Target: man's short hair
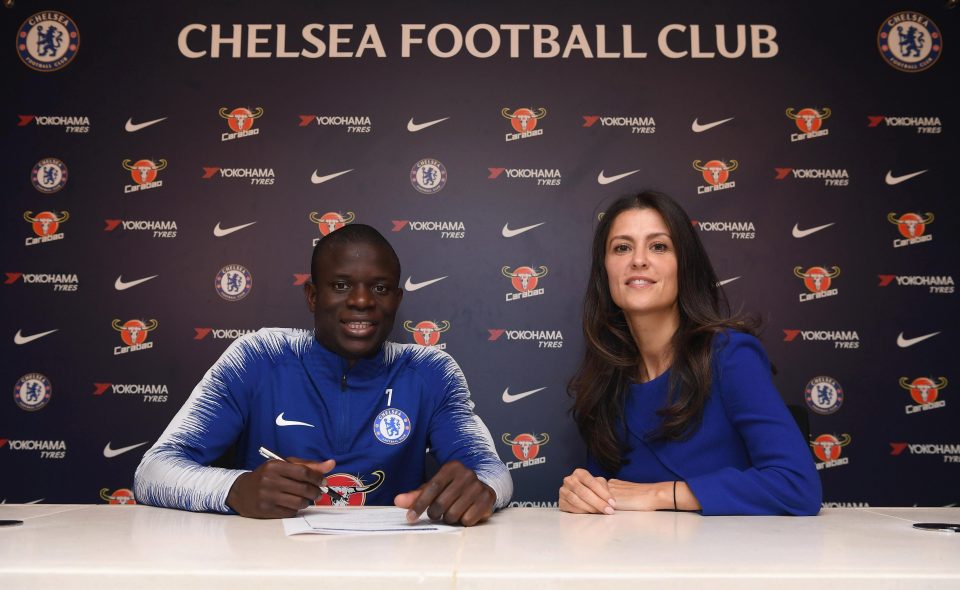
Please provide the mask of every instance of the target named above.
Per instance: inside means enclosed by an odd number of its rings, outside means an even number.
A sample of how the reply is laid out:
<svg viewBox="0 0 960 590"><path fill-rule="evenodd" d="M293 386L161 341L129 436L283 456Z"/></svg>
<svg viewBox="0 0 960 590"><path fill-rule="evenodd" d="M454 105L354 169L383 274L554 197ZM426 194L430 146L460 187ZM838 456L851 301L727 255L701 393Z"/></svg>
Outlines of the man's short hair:
<svg viewBox="0 0 960 590"><path fill-rule="evenodd" d="M396 266L398 279L399 280L401 266L399 259L393 247L379 231L369 225L361 224L349 224L324 236L314 247L311 259L311 281L316 285L316 268L319 258L324 251L334 246L349 243L364 243L383 248L388 253Z"/></svg>

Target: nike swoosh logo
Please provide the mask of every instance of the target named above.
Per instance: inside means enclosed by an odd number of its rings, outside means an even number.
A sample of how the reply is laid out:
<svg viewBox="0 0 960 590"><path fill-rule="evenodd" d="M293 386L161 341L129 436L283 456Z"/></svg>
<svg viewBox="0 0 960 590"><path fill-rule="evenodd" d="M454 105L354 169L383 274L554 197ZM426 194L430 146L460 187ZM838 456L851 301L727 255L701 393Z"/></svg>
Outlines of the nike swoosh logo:
<svg viewBox="0 0 960 590"><path fill-rule="evenodd" d="M160 275L155 275L148 277L127 282L122 281L122 274L116 280L114 285L116 290L125 290L155 278Z"/></svg>
<svg viewBox="0 0 960 590"><path fill-rule="evenodd" d="M128 132L136 132L160 122L166 120L166 117L159 119L148 121L141 123L133 124L132 118L128 118L128 120L125 125L125 130Z"/></svg>
<svg viewBox="0 0 960 590"><path fill-rule="evenodd" d="M886 184L892 186L898 184L927 172L929 170L923 170L916 172L900 176L893 176L892 170L887 172L885 179Z"/></svg>
<svg viewBox="0 0 960 590"><path fill-rule="evenodd" d="M14 337L15 344L20 345L26 344L33 341L58 331L58 329L54 329L49 331L35 334L28 336L23 336L20 330L18 330Z"/></svg>
<svg viewBox="0 0 960 590"><path fill-rule="evenodd" d="M720 281L717 283L717 287L726 285L739 279L742 276L738 276L732 278Z"/></svg>
<svg viewBox="0 0 960 590"><path fill-rule="evenodd" d="M734 119L733 117L705 124L699 124L698 119L694 120L691 127L692 131L696 133L700 133L721 125Z"/></svg>
<svg viewBox="0 0 960 590"><path fill-rule="evenodd" d="M639 169L609 177L605 176L604 172L602 169L597 178L597 182L602 185L606 185L612 183L636 173L639 172Z"/></svg>
<svg viewBox="0 0 960 590"><path fill-rule="evenodd" d="M418 283L412 282L412 277L408 277L404 286L405 291L415 291L422 288L430 285L448 277L444 276L438 278Z"/></svg>
<svg viewBox="0 0 960 590"><path fill-rule="evenodd" d="M314 425L308 423L297 421L292 421L284 419L284 412L281 412L277 417L275 422L277 426L301 426L314 427Z"/></svg>
<svg viewBox="0 0 960 590"><path fill-rule="evenodd" d="M933 337L939 334L940 331L913 338L905 338L902 332L898 334L897 341L897 345L901 348L906 348L923 341Z"/></svg>
<svg viewBox="0 0 960 590"><path fill-rule="evenodd" d="M503 391L502 398L503 402L507 403L511 403L519 400L546 389L546 387L542 387L537 389L531 390L525 392L514 394L509 394L509 387Z"/></svg>
<svg viewBox="0 0 960 590"><path fill-rule="evenodd" d="M243 229L247 227L251 226L257 222L252 222L228 228L221 228L219 221L216 225L212 233L217 237L222 237Z"/></svg>
<svg viewBox="0 0 960 590"><path fill-rule="evenodd" d="M795 224L792 230L792 234L794 238L803 238L835 224L835 221L827 224L803 230L799 229L798 224Z"/></svg>
<svg viewBox="0 0 960 590"><path fill-rule="evenodd" d="M113 458L120 455L137 448L147 444L148 441L116 449L111 448L111 442L108 442L106 446L104 447L103 452L104 457L109 458Z"/></svg>
<svg viewBox="0 0 960 590"><path fill-rule="evenodd" d="M502 229L502 236L506 238L514 237L535 228L545 224L545 222L540 223L516 229L510 229L507 222Z"/></svg>
<svg viewBox="0 0 960 590"><path fill-rule="evenodd" d="M339 172L330 174L323 176L319 176L316 169L311 176L311 182L314 184L320 184L353 171L353 169L343 171Z"/></svg>
<svg viewBox="0 0 960 590"><path fill-rule="evenodd" d="M451 117L445 117L440 119L418 124L414 122L413 117L408 121L407 128L408 132L417 132L424 129L447 120Z"/></svg>

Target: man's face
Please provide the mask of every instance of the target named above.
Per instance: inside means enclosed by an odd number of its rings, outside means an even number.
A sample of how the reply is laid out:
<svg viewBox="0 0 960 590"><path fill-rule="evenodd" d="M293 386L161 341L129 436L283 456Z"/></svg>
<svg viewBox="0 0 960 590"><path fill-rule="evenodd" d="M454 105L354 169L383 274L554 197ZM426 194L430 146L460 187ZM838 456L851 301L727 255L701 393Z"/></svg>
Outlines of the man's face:
<svg viewBox="0 0 960 590"><path fill-rule="evenodd" d="M316 337L326 348L349 360L351 365L358 359L375 353L391 332L403 292L398 287L399 269L388 251L381 246L360 242L350 243L333 244L319 255L313 270L317 283L305 285L305 293L309 309L314 314Z"/></svg>

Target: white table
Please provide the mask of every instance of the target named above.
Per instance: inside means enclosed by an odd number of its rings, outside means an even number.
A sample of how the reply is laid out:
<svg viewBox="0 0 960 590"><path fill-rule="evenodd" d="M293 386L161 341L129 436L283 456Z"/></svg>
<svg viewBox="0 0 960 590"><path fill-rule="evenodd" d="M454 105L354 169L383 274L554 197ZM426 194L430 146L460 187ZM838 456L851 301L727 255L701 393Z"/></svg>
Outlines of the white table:
<svg viewBox="0 0 960 590"><path fill-rule="evenodd" d="M0 527L0 587L11 590L87 588L101 590L223 588L266 590L356 588L356 584L386 584L391 588L577 588L722 588L805 589L960 588L960 534L914 530L912 521L960 522L960 508L912 508L825 509L819 517L707 517L686 513L618 513L612 516L571 515L548 509L510 509L497 514L487 524L450 534L407 536L285 536L280 521L260 521L231 516L192 513L141 506L76 505L0 505L0 519L23 519L22 527Z"/></svg>

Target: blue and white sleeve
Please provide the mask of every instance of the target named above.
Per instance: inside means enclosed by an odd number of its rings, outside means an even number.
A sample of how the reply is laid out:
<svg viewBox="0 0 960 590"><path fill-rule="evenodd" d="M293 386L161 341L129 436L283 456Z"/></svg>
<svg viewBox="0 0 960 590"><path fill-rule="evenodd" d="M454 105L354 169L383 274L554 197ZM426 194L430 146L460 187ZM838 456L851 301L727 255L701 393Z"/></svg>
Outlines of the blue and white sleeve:
<svg viewBox="0 0 960 590"><path fill-rule="evenodd" d="M257 381L258 361L261 357L262 342L249 335L235 341L207 372L155 444L145 454L135 474L134 491L137 501L145 504L194 511L233 512L226 504L227 495L234 481L246 471L209 467L210 463L222 455L238 438L244 429L245 417L249 411L249 395Z"/></svg>
<svg viewBox="0 0 960 590"><path fill-rule="evenodd" d="M440 351L423 348L420 354L430 355L425 361L425 375L431 387L437 387L442 393L442 398L431 420L428 435L431 447L441 465L451 460L457 460L475 472L479 480L492 488L496 495L495 509L506 507L512 497L513 483L510 473L496 452L493 439L483 421L473 411L474 407L466 381L461 369L452 357Z"/></svg>

